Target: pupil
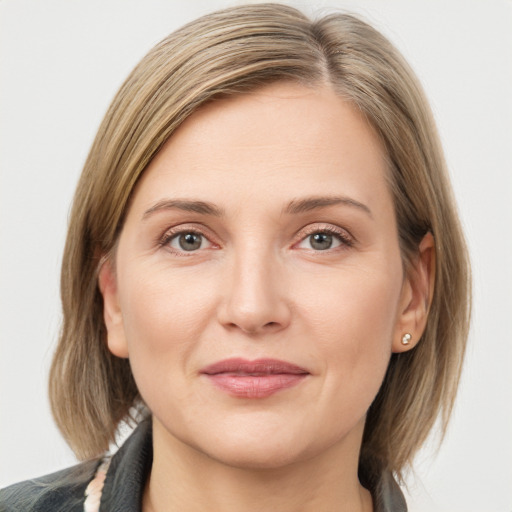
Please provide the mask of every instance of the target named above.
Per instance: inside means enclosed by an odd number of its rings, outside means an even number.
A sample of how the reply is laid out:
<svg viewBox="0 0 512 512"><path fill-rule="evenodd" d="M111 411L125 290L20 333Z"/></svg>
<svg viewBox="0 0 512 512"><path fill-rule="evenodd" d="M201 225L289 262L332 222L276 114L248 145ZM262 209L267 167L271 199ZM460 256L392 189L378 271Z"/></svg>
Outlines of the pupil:
<svg viewBox="0 0 512 512"><path fill-rule="evenodd" d="M310 240L311 246L315 249L320 250L324 250L329 249L332 245L332 235L324 233L317 233L310 236Z"/></svg>
<svg viewBox="0 0 512 512"><path fill-rule="evenodd" d="M180 236L179 239L179 244L182 249L186 251L190 251L195 250L200 248L201 244L201 236L193 233L188 233Z"/></svg>

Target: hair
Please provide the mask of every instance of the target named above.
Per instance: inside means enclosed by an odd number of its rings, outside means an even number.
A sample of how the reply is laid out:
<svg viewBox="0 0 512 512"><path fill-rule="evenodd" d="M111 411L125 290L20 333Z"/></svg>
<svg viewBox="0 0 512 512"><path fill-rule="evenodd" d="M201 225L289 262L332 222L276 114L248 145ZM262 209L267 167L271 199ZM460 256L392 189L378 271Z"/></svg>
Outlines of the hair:
<svg viewBox="0 0 512 512"><path fill-rule="evenodd" d="M144 57L121 86L102 122L87 159L74 197L63 261L61 279L63 324L50 375L50 398L54 417L68 443L80 458L90 458L108 449L119 424L141 400L128 361L114 356L107 349L102 297L97 284L99 265L115 248L136 184L155 155L184 120L203 105L215 99L248 93L276 81L292 81L312 88L327 84L362 113L381 139L388 158L389 184L395 207L402 258L406 273L417 255L419 242L428 231L435 237L435 288L425 331L415 349L399 354L393 354L382 386L368 412L360 456L373 475L387 469L400 476L426 438L439 417L441 434L445 432L457 390L468 332L470 311L470 272L467 252L440 144L431 111L414 73L391 43L376 30L353 15L336 13L312 21L296 9L276 3L232 7L201 17L168 36Z"/></svg>

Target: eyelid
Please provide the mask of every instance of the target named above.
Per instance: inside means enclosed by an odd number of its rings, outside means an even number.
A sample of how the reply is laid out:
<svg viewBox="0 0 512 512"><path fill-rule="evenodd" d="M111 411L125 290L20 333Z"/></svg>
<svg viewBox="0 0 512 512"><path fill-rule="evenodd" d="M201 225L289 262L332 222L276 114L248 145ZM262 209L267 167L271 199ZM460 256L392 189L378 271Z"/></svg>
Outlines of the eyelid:
<svg viewBox="0 0 512 512"><path fill-rule="evenodd" d="M350 247L353 246L356 241L354 237L345 229L331 224L321 223L314 224L311 224L302 229L298 232L292 245L294 247L295 247L309 236L316 233L327 233L338 238L341 243L342 248ZM315 252L328 252L331 250L319 251L311 250ZM336 250L337 248L331 249Z"/></svg>
<svg viewBox="0 0 512 512"><path fill-rule="evenodd" d="M182 256L191 256L206 249L218 248L219 244L212 240L213 236L203 226L191 223L189 224L181 224L169 228L164 231L163 234L158 237L156 241L157 246L166 248L174 254ZM170 247L170 241L180 235L186 233L192 233L203 236L209 243L210 247L194 251L185 251Z"/></svg>
<svg viewBox="0 0 512 512"><path fill-rule="evenodd" d="M215 238L210 231L200 224L192 223L181 224L167 228L162 234L158 236L155 242L158 247L166 247L175 254L182 256L191 256L206 249L216 248L220 248L220 244L215 241ZM353 246L356 240L348 230L335 225L320 222L308 225L297 232L292 243L292 248L294 248L309 236L316 233L327 233L334 236L340 241L341 249ZM204 237L211 244L209 248L193 251L183 251L170 247L169 242L177 236L184 233L195 233ZM331 252L339 247L322 251L311 249L314 252Z"/></svg>

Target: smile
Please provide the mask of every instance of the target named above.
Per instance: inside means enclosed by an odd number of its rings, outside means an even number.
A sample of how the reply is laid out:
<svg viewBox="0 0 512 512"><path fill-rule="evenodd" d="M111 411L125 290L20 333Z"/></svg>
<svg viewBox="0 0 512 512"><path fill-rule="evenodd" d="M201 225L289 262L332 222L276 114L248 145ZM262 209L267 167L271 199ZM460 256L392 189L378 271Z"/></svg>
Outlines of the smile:
<svg viewBox="0 0 512 512"><path fill-rule="evenodd" d="M262 359L250 361L239 358L232 358L212 364L201 370L201 374L206 376L216 387L234 397L247 398L264 398L280 391L297 385L309 374L307 370L291 363L273 359Z"/></svg>

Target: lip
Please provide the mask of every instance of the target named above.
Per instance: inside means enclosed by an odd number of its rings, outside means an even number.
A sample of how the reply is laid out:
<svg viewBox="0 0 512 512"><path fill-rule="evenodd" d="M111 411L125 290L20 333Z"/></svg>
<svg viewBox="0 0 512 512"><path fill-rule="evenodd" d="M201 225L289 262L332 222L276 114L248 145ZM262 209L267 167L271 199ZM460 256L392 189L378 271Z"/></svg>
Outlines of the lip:
<svg viewBox="0 0 512 512"><path fill-rule="evenodd" d="M232 358L217 362L202 369L199 374L204 375L219 389L234 397L247 398L264 398L297 385L305 379L309 373L306 369L285 361L274 359L260 359L252 361L240 358Z"/></svg>

